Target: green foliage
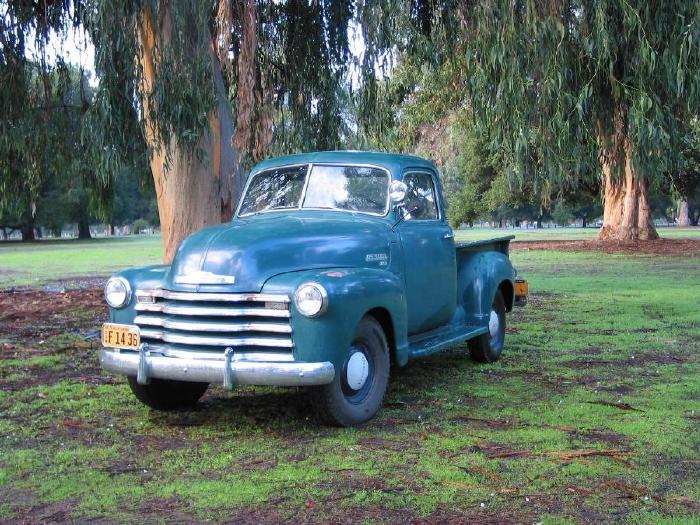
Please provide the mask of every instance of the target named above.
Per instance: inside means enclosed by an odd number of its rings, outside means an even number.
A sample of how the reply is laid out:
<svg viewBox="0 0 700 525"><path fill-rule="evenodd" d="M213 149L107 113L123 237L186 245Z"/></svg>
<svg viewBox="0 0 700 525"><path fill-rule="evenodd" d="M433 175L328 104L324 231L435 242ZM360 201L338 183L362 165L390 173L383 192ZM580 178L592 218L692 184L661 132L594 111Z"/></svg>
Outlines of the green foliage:
<svg viewBox="0 0 700 525"><path fill-rule="evenodd" d="M132 229L134 234L139 234L143 232L148 229L150 225L149 225L148 221L147 221L143 219L137 219L133 224Z"/></svg>
<svg viewBox="0 0 700 525"><path fill-rule="evenodd" d="M636 166L646 175L653 178L663 175L679 154L672 146L684 126L676 107L695 108L700 104L700 20L698 3L682 1L651 2L620 0L605 2L507 2L503 0L492 0L474 4L466 40L468 48L469 84L477 122L488 136L493 150L500 153L518 179L539 177L556 182L565 190L576 187L579 181L597 177L599 151L615 159L628 143L632 148Z"/></svg>

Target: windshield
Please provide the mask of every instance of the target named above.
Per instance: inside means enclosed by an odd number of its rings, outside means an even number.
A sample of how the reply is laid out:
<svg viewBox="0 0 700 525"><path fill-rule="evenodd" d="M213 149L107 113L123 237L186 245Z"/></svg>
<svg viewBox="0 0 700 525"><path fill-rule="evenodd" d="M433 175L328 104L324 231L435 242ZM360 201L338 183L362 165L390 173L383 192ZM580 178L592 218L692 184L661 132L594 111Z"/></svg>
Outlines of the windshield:
<svg viewBox="0 0 700 525"><path fill-rule="evenodd" d="M313 165L309 171L307 164L302 166L282 167L258 173L251 180L240 207L239 216L268 211L298 208L311 209L328 209L363 212L382 215L386 213L388 201L389 174L382 169L371 167L324 165Z"/></svg>

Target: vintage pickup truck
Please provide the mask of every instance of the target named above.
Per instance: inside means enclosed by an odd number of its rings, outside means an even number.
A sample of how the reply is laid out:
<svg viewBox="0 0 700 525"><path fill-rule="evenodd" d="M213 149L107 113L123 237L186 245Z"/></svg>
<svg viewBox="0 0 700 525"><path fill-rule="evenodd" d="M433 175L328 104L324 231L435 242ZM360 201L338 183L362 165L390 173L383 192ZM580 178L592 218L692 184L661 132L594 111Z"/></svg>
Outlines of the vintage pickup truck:
<svg viewBox="0 0 700 525"><path fill-rule="evenodd" d="M409 361L467 341L471 358L480 362L495 362L503 351L507 311L527 301L527 282L518 279L508 257L509 237L457 244L445 214L445 203L437 170L431 162L412 156L366 152L323 152L288 156L265 161L253 168L233 221L194 233L183 241L172 264L125 270L110 278L104 290L111 321L103 326L100 360L105 370L126 375L136 397L151 408L166 410L194 405L212 382L230 389L243 384L309 387L312 403L321 419L331 424L348 426L362 423L376 415L387 390L391 365L405 366Z"/></svg>

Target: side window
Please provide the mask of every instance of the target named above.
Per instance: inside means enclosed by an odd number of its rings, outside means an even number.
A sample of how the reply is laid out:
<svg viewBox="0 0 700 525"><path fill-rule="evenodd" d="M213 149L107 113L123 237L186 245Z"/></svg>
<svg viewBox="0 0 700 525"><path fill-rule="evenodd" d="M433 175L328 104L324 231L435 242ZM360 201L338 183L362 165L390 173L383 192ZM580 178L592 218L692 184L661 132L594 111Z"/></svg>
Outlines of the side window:
<svg viewBox="0 0 700 525"><path fill-rule="evenodd" d="M404 202L404 206L407 211L415 209L409 220L434 220L438 219L438 212L435 189L432 177L426 173L410 173L404 176L403 181L407 187L407 192Z"/></svg>

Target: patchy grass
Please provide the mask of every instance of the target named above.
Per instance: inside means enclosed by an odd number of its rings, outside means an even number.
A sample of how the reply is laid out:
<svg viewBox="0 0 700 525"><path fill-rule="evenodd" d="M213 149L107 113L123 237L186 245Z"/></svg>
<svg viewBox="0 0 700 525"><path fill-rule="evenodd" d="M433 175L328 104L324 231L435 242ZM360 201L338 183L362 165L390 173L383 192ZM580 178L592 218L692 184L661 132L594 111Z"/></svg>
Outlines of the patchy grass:
<svg viewBox="0 0 700 525"><path fill-rule="evenodd" d="M700 307L700 260L696 257L630 256L591 252L517 251L512 255L517 268L530 280L531 304L510 316L506 354L499 363L484 366L470 363L463 346L395 369L386 405L376 419L357 430L320 427L309 417L310 405L302 390L248 387L231 394L213 386L195 410L169 414L150 411L136 402L123 380L101 373L95 357L96 343L84 329L101 321L105 311L86 300L76 313L67 308L41 320L41 331L0 328L0 521L197 521L206 519L264 523L285 521L382 522L512 522L577 523L619 521L634 523L686 523L696 521L700 508Z"/></svg>

